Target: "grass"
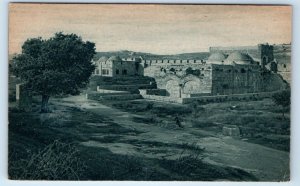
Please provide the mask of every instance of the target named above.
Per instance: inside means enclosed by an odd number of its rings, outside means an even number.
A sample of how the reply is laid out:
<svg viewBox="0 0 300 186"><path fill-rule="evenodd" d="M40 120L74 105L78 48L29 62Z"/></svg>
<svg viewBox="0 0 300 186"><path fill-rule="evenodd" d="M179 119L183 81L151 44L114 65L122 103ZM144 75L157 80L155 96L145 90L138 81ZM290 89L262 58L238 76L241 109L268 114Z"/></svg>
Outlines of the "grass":
<svg viewBox="0 0 300 186"><path fill-rule="evenodd" d="M122 141L121 135L131 131L122 127L106 118L81 110L64 107L65 113L58 118L62 122L53 121L53 117L48 118L44 115L41 123L41 114L20 112L16 109L12 109L9 116L10 123L9 128L9 175L11 179L24 179L34 180L38 179L47 180L208 180L223 179L224 175L218 173L234 171L236 168L214 166L204 163L199 159L194 164L190 164L195 161L193 154L201 154L206 150L194 143L184 143L172 144L160 142L148 141L126 141L129 143L135 145L141 144L153 147L153 150L162 150L157 147L163 147L167 149L176 149L190 153L190 156L176 160L170 160L158 158L149 158L130 155L125 155L115 154L105 148L97 147L89 147L80 145L78 143L93 139L102 143L110 143ZM239 176L227 174L226 178L232 180L239 179L255 180L254 177L243 176L245 172L239 172ZM101 124L106 124L101 127L96 127L93 125L85 125L82 123L96 121ZM180 167L185 173L179 172L175 167ZM201 165L201 168L194 169L197 165ZM70 118L67 113L73 114ZM96 133L100 137L92 135ZM56 111L49 114L56 114ZM191 170L191 174L186 173Z"/></svg>
<svg viewBox="0 0 300 186"><path fill-rule="evenodd" d="M170 129L172 130L177 128L174 119L176 116L180 116L181 121L191 125L192 127L206 130L217 133L221 133L223 125L236 125L241 129L241 138L246 138L250 142L285 151L289 151L289 146L290 124L289 116L285 119L282 118L282 108L274 103L271 99L263 99L265 100L253 101L233 101L221 103L210 103L202 105L193 104L189 105L181 105L153 102L144 100L142 101L112 102L110 106L129 112L141 115L141 117L133 117L133 121L139 123L139 122L158 126ZM278 135L276 134L284 135L284 139L279 138L270 140L268 139L261 138L261 136L272 135ZM284 111L289 114L289 108Z"/></svg>
<svg viewBox="0 0 300 186"><path fill-rule="evenodd" d="M176 177L176 180L185 180L185 177L189 176L189 180L194 181L201 180L205 181L222 180L241 181L239 180L251 180L253 181L258 180L254 176L244 171L239 169L226 167L222 167L205 163L202 160L198 154L190 154L186 156L180 155L177 159L173 160L161 160L161 165L165 168L173 172L174 177Z"/></svg>
<svg viewBox="0 0 300 186"><path fill-rule="evenodd" d="M281 110L280 106L274 104L271 99L265 99L260 101L238 102L228 102L220 104L215 103L203 105L204 109L191 119L189 119L193 127L198 128L205 129L212 128L216 129L220 134L223 125L235 125L239 127L241 131L241 137L246 138L250 142L255 143L280 150L289 151L290 122L289 117L285 119L282 118ZM266 136L278 135L279 134L283 136L282 138L278 136L274 138L270 139ZM286 113L290 112L287 108Z"/></svg>
<svg viewBox="0 0 300 186"><path fill-rule="evenodd" d="M141 132L124 127L116 123L107 117L98 115L92 112L68 106L49 105L54 108L52 113L40 114L36 111L26 113L12 107L10 108L9 119L10 123L9 128L9 174L12 179L44 179L93 180L219 180L257 180L251 174L239 169L208 164L201 159L205 149L195 143L169 143L157 141L132 139L123 139L123 135L138 136ZM161 103L146 101L110 102L112 106L143 116L132 118L137 123L146 123L164 127L171 131L176 129L174 120L174 116L179 115L183 121L192 123L192 127L208 130L213 128L213 132L220 133L222 124L234 124L239 126L243 135L252 130L256 136L246 136L249 142L255 143L282 150L289 151L289 121L281 119L277 107L269 100L261 101L217 103L198 106L194 108L188 105L165 104ZM175 159L167 159L162 156L155 158L148 158L139 156L115 154L105 148L99 147L90 147L79 145L80 143L92 140L102 143L112 143L121 142L130 144L139 149L140 153L172 154L180 156ZM54 162L58 162L62 159L73 159L89 169L76 169L75 174L70 171L60 174L65 176L59 177L50 171L55 163L49 165L48 172L43 170L45 156ZM57 140L74 150L68 151L53 149L53 145ZM65 170L57 164L57 172ZM56 160L54 154L56 153L63 155ZM69 153L73 158L65 157ZM73 155L70 151L77 151ZM178 152L185 152L181 156Z"/></svg>
<svg viewBox="0 0 300 186"><path fill-rule="evenodd" d="M67 144L59 141L55 141L48 145L41 150L32 154L28 153L27 157L18 161L14 161L14 154L11 154L9 161L9 174L11 179L41 180L79 180L83 173L87 168L82 160L78 156L79 152L76 146L72 144Z"/></svg>

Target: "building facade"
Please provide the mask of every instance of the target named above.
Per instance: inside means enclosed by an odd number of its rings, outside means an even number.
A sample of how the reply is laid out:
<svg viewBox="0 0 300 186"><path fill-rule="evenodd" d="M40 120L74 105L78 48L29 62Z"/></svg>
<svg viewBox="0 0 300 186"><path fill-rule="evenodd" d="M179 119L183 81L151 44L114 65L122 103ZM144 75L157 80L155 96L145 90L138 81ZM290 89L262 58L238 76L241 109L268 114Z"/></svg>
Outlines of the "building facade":
<svg viewBox="0 0 300 186"><path fill-rule="evenodd" d="M242 94L264 92L283 87L279 82L278 86L268 86L272 88L266 88L265 82L273 83L277 79L271 76L278 70L275 62L274 64L273 47L261 44L256 46L240 47L210 47L210 55L208 59L196 60L162 60L160 59L150 60L139 58L122 59L118 57L112 57L108 58L104 57L95 62L97 67L94 75L114 77L140 75L151 77L155 79L158 90L152 90L156 95L167 96L177 98L184 98L204 96Z"/></svg>
<svg viewBox="0 0 300 186"><path fill-rule="evenodd" d="M92 74L98 76L117 77L126 76L143 75L143 67L141 64L141 58L135 58L121 59L121 58L117 56L113 56L109 58L107 57L102 57L96 61L93 61L96 67L94 73Z"/></svg>
<svg viewBox="0 0 300 186"><path fill-rule="evenodd" d="M154 77L158 88L166 91L168 96L175 97L194 97L204 95L218 95L239 94L260 92L262 85L261 86L262 78L262 69L258 62L253 60L250 56L239 52L234 52L228 56L219 52L211 54L208 60L176 60L156 61L156 60L148 62L147 66L144 70L144 75L147 76Z"/></svg>

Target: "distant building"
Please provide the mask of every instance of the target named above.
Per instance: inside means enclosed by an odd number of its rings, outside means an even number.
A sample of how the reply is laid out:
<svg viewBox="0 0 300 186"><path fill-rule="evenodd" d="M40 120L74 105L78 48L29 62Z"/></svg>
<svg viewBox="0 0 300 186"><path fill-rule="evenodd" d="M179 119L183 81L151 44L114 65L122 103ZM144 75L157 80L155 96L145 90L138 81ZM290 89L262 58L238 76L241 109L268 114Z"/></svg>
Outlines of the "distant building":
<svg viewBox="0 0 300 186"><path fill-rule="evenodd" d="M260 65L263 66L274 60L273 46L268 44L259 44L255 46L248 46L228 47L210 47L209 51L211 52L209 53L221 52L226 55L228 55L234 52L239 52L243 54L245 54L251 58L255 61L259 62Z"/></svg>
<svg viewBox="0 0 300 186"><path fill-rule="evenodd" d="M262 89L262 69L258 62L253 60L249 55L236 51L228 55L218 52L212 53L207 60L170 60L172 61L164 60L154 60L147 62L147 66L144 70L144 75L146 76L155 77L158 89L164 89L167 91L167 95L173 97L186 97L204 95L218 95L239 94L260 92Z"/></svg>
<svg viewBox="0 0 300 186"><path fill-rule="evenodd" d="M208 59L196 60L184 60L158 59L152 60L137 58L122 59L116 56L108 58L102 57L95 63L97 67L94 74L100 76L108 76L112 77L140 75L152 77L155 79L158 89L156 93L175 98L182 98L195 97L205 95L226 95L265 92L277 90L285 87L280 78L274 75L277 71L277 63L274 62L273 47L267 44L261 44L256 46L238 47L210 47L210 55Z"/></svg>
<svg viewBox="0 0 300 186"><path fill-rule="evenodd" d="M102 57L96 61L92 61L96 66L95 70L93 74L97 76L117 77L122 76L126 76L143 75L143 68L141 65L141 58L135 58L121 59L121 58L117 56L113 56L109 58L105 57Z"/></svg>

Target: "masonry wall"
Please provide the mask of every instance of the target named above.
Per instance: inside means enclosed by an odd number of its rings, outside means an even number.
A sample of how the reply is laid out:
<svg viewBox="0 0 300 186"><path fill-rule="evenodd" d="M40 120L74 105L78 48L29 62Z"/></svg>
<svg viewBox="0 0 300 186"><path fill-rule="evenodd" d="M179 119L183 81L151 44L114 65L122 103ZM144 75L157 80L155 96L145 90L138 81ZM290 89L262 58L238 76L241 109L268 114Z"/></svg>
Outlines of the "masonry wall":
<svg viewBox="0 0 300 186"><path fill-rule="evenodd" d="M278 92L278 91L269 92L251 93L243 94L223 95L209 96L205 96L189 98L178 98L162 96L152 95L147 95L145 91L141 90L140 89L141 95L142 97L146 99L150 99L159 101L177 103L188 104L197 102L203 104L216 102L235 101L244 101L255 100L259 100L272 97L274 94Z"/></svg>
<svg viewBox="0 0 300 186"><path fill-rule="evenodd" d="M274 60L274 57L273 46L267 45L259 45L260 56L261 60L260 61L263 66Z"/></svg>
<svg viewBox="0 0 300 186"><path fill-rule="evenodd" d="M104 76L112 77L113 75L113 63L111 62L101 62L96 64L96 68L94 73L95 75ZM108 74L103 74L103 70L107 70L108 72Z"/></svg>
<svg viewBox="0 0 300 186"><path fill-rule="evenodd" d="M105 62L101 62L97 64L96 63L96 68L94 72L94 75L104 76L113 77L124 76L143 75L144 73L144 68L141 63L140 63L133 61L107 61ZM105 70L109 73L103 73L103 70Z"/></svg>
<svg viewBox="0 0 300 186"><path fill-rule="evenodd" d="M126 62L128 61L114 61L113 64L113 74L114 78L116 76L121 76L128 75L130 76L135 75L137 74L137 70L135 64L135 62L130 61Z"/></svg>
<svg viewBox="0 0 300 186"><path fill-rule="evenodd" d="M257 65L212 65L212 95L225 95L236 94L251 93L260 92L262 84L261 86L262 79L260 67Z"/></svg>
<svg viewBox="0 0 300 186"><path fill-rule="evenodd" d="M201 64L205 64L205 61L203 60L169 60L165 59L161 60L157 59L158 60L142 60L142 63L145 68L149 67L150 66L162 66L179 65L184 65Z"/></svg>
<svg viewBox="0 0 300 186"><path fill-rule="evenodd" d="M158 89L166 89L167 93L167 96L176 97L185 97L189 94L201 94L206 93L210 94L212 87L212 81L211 71L212 69L211 64L199 63L198 64L180 65L176 64L168 65L163 64L159 65L155 65L148 67L144 69L144 75L147 76L154 77L156 81Z"/></svg>

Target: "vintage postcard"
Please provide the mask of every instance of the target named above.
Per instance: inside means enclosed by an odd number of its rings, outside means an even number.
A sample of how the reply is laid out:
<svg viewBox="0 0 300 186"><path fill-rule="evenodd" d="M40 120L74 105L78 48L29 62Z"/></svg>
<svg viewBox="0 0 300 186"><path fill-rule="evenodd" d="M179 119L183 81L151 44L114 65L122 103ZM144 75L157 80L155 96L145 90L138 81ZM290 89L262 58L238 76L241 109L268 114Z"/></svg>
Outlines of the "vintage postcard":
<svg viewBox="0 0 300 186"><path fill-rule="evenodd" d="M34 3L9 3L9 119L8 170L9 180L92 180L177 181L290 181L290 108L292 7L284 5L192 5L154 4L74 4Z"/></svg>

